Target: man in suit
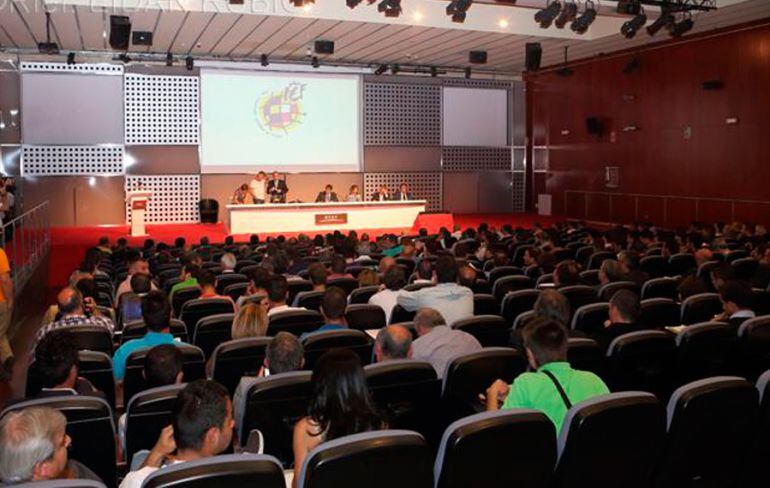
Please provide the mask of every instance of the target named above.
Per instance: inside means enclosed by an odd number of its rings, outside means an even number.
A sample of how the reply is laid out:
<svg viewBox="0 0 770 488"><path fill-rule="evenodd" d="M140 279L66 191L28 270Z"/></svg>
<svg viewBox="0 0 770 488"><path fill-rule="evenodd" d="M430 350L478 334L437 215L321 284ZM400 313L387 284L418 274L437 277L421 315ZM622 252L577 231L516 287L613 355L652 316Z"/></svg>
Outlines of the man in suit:
<svg viewBox="0 0 770 488"><path fill-rule="evenodd" d="M319 193L316 199L316 203L325 202L339 202L337 194L333 190L332 184L326 184L325 191L319 192Z"/></svg>
<svg viewBox="0 0 770 488"><path fill-rule="evenodd" d="M719 292L723 306L724 312L715 318L715 321L727 322L733 331L737 332L741 324L747 320L756 317L755 312L751 309L753 300L753 293L749 284L745 282L737 280L731 280L726 282L720 287Z"/></svg>
<svg viewBox="0 0 770 488"><path fill-rule="evenodd" d="M629 290L619 290L610 299L608 312L609 318L604 325L604 329L595 334L594 337L606 351L613 340L621 335L640 330L637 322L640 312L640 304L639 297L633 292Z"/></svg>
<svg viewBox="0 0 770 488"><path fill-rule="evenodd" d="M408 190L408 185L405 183L401 183L399 190L394 196L393 200L402 201L413 200L414 198L413 194Z"/></svg>
<svg viewBox="0 0 770 488"><path fill-rule="evenodd" d="M372 201L387 201L392 200L388 189L386 185L381 185L378 191L372 196Z"/></svg>
<svg viewBox="0 0 770 488"><path fill-rule="evenodd" d="M286 203L287 194L289 190L286 184L285 180L280 179L280 174L276 171L272 173L272 179L268 182L267 191L270 197L271 203Z"/></svg>

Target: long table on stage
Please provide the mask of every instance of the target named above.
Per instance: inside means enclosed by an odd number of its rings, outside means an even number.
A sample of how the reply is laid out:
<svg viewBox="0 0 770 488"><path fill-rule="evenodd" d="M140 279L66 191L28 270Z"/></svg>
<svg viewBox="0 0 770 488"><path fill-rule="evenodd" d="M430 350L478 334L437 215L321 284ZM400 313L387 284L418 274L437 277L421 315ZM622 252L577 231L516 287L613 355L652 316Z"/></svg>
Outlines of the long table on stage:
<svg viewBox="0 0 770 488"><path fill-rule="evenodd" d="M227 205L229 217L229 234L238 234L296 232L325 232L337 230L374 229L407 229L411 228L419 214L425 211L426 200L411 200L407 201L307 203Z"/></svg>

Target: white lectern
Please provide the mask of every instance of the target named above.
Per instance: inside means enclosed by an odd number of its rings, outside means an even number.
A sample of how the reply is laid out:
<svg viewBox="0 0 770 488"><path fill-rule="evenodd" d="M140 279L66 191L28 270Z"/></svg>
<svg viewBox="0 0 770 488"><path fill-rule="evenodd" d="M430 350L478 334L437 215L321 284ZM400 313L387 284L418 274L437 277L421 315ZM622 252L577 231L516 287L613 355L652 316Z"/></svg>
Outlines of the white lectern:
<svg viewBox="0 0 770 488"><path fill-rule="evenodd" d="M151 196L151 192L140 190L136 191L131 191L127 193L126 201L129 205L129 210L131 213L131 236L142 236L146 235L145 224L145 214L147 206L147 203Z"/></svg>

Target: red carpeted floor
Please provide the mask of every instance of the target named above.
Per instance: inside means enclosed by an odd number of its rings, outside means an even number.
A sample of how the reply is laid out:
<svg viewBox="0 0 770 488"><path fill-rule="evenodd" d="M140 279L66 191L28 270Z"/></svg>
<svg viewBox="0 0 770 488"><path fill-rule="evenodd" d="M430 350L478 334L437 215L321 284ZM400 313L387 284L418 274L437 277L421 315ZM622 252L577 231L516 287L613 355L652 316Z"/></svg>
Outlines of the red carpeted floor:
<svg viewBox="0 0 770 488"><path fill-rule="evenodd" d="M55 227L51 229L52 246L50 260L48 286L53 289L64 286L70 273L78 266L86 249L97 244L100 237L107 236L113 244L120 237L126 237L131 245L142 245L147 237L128 238L129 227L124 225L118 226L67 227ZM464 228L477 226L484 221L492 226L499 227L505 224L524 227L532 227L537 221L547 225L557 219L530 214L446 214L438 215L426 214L424 226L434 233L442 224L450 228L452 222ZM228 234L223 223L216 224L168 224L147 226L148 236L157 242L172 244L177 237L184 237L188 242L196 243L204 236L208 237L212 243L222 243ZM371 235L379 235L394 231L390 229L360 229L359 233L367 232ZM248 236L234 236L237 242L248 242ZM272 234L260 234L261 239ZM285 234L289 237L297 234ZM401 230L394 232L400 234Z"/></svg>

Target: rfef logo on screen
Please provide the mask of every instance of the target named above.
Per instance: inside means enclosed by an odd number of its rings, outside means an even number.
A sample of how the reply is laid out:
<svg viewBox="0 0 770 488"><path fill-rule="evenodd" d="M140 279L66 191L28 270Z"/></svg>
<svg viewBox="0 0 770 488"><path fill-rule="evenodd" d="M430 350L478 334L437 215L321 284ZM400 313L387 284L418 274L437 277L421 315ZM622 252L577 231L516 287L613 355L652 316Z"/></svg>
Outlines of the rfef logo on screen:
<svg viewBox="0 0 770 488"><path fill-rule="evenodd" d="M284 137L301 125L304 121L306 114L303 110L302 102L307 84L292 82L282 89L277 91L267 90L261 94L256 104L255 110L259 127L266 133L278 137Z"/></svg>

